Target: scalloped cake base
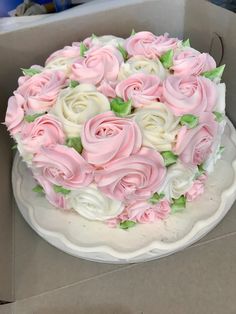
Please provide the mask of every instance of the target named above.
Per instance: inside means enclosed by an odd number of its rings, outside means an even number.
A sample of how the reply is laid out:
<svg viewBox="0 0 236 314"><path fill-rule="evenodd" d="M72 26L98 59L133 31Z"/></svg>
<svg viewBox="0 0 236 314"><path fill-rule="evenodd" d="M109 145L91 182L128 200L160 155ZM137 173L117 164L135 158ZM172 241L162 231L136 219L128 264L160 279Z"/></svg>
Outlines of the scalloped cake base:
<svg viewBox="0 0 236 314"><path fill-rule="evenodd" d="M111 228L100 222L89 221L74 213L59 210L48 203L44 197L35 194L31 189L36 185L30 171L18 155L15 157L12 174L13 191L18 207L26 221L36 232L48 242L59 249L74 256L94 261L119 264L141 262L159 258L183 249L200 239L217 225L221 221L232 205L236 197L236 131L228 119L222 141L225 147L222 159L217 162L214 173L209 176L204 194L195 201L187 204L187 208L181 213L172 214L167 220L151 224L140 224L126 231L118 228Z"/></svg>

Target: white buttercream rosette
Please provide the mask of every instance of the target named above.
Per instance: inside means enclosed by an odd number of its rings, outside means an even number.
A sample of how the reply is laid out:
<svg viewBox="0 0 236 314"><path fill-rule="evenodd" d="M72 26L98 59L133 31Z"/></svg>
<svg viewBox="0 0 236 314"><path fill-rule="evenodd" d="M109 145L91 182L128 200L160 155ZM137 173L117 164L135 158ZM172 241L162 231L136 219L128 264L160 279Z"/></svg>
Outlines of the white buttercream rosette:
<svg viewBox="0 0 236 314"><path fill-rule="evenodd" d="M76 46L67 46L62 49L59 50L50 55L50 57L46 60L45 65L45 69L52 70L59 70L63 71L68 74L69 74L71 65L76 59L80 58L80 45Z"/></svg>
<svg viewBox="0 0 236 314"><path fill-rule="evenodd" d="M97 46L101 46L110 45L117 47L120 45L123 46L125 41L123 38L117 37L112 35L96 36L92 35L94 36L89 37L84 40L84 44L89 47Z"/></svg>
<svg viewBox="0 0 236 314"><path fill-rule="evenodd" d="M143 144L144 146L153 148L158 151L165 151L172 150L179 127L179 119L175 117L171 111L162 103L155 102L141 109L137 109L134 114L134 118L139 126L143 136Z"/></svg>
<svg viewBox="0 0 236 314"><path fill-rule="evenodd" d="M88 84L81 84L73 88L69 87L63 90L62 90L52 111L59 119L63 124L64 130L68 137L75 137L80 135L81 129L84 123L90 118L100 113L110 110L110 105L107 97L97 91L96 87L92 85Z"/></svg>
<svg viewBox="0 0 236 314"><path fill-rule="evenodd" d="M165 68L163 66L159 59L151 60L143 56L134 56L129 59L124 63L121 65L120 70L118 76L119 81L123 80L136 73L143 73L152 75L156 75L162 80L167 76L167 72Z"/></svg>
<svg viewBox="0 0 236 314"><path fill-rule="evenodd" d="M107 197L101 192L100 192L95 184L92 184L88 186L71 192L68 197L68 205L72 208L82 216L90 220L105 220L113 218L119 215L123 211L124 207L123 203L117 200L114 200Z"/></svg>
<svg viewBox="0 0 236 314"><path fill-rule="evenodd" d="M184 166L181 162L177 162L177 163L169 167L168 168L165 180L160 190L165 196L168 200L174 199L178 199L178 198L186 193L191 187L193 183L193 181L198 171L198 167L188 167Z"/></svg>

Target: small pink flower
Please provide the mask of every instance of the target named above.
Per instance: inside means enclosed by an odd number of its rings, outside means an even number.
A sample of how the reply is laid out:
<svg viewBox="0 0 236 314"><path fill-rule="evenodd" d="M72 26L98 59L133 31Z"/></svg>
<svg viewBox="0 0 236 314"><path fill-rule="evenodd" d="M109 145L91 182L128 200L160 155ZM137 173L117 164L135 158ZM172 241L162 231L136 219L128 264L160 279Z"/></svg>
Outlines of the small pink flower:
<svg viewBox="0 0 236 314"><path fill-rule="evenodd" d="M181 51L177 52L176 52L173 58L173 65L170 70L173 70L175 75L183 75L181 76L188 75L186 76L193 75L199 75L203 72L211 70L215 68L216 68L216 63L214 59L207 53L201 53L198 51L194 49L190 48L187 48Z"/></svg>
<svg viewBox="0 0 236 314"><path fill-rule="evenodd" d="M41 116L31 123L25 123L21 130L21 144L27 153L35 154L39 152L41 146L48 146L52 144L64 144L65 140L65 135L62 129L61 121L60 123L54 116L50 114L45 115Z"/></svg>
<svg viewBox="0 0 236 314"><path fill-rule="evenodd" d="M113 218L106 220L106 224L111 228L116 228L117 226L120 222L119 218Z"/></svg>
<svg viewBox="0 0 236 314"><path fill-rule="evenodd" d="M118 227L117 226L117 225L124 221L128 220L129 218L128 214L126 210L122 210L124 211L116 217L111 219L106 220L107 225L112 228Z"/></svg>
<svg viewBox="0 0 236 314"><path fill-rule="evenodd" d="M106 165L103 170L98 170L95 175L95 180L100 190L108 197L122 201L129 200L143 200L147 199L160 187L164 180L166 174L166 170L162 156L157 152L151 149L142 148L139 152L133 155L115 160Z"/></svg>
<svg viewBox="0 0 236 314"><path fill-rule="evenodd" d="M163 220L167 218L171 211L170 205L168 201L167 200L163 200L158 203L154 205L152 205L146 201L135 201L127 205L125 211L127 214L127 219L130 220L140 223L151 223L155 222L159 220Z"/></svg>
<svg viewBox="0 0 236 314"><path fill-rule="evenodd" d="M163 199L163 200L160 201L156 206L156 215L158 219L163 220L167 218L171 212L171 209L170 204L168 200Z"/></svg>
<svg viewBox="0 0 236 314"><path fill-rule="evenodd" d="M5 123L11 135L14 135L20 131L21 127L24 117L24 111L23 107L24 107L25 100L19 93L18 95L15 91L14 96L10 97L8 101L8 105L5 118Z"/></svg>
<svg viewBox="0 0 236 314"><path fill-rule="evenodd" d="M81 134L81 138L83 146L83 157L90 163L97 166L101 166L113 160L129 156L138 152L142 143L142 138L140 130L137 124L131 119L116 117L114 113L110 111L98 115L88 120L84 125Z"/></svg>
<svg viewBox="0 0 236 314"><path fill-rule="evenodd" d="M134 35L129 37L126 41L126 49L129 55L131 56L140 55L153 59L159 57L169 50L172 49L176 48L178 41L178 39L174 38L169 38L169 34L165 33L165 34L160 36L156 36L150 32L144 31L143 32L139 32Z"/></svg>
<svg viewBox="0 0 236 314"><path fill-rule="evenodd" d="M79 58L80 56L80 46L65 46L64 48L56 51L51 54L47 59L45 63L45 65L46 65L55 60L59 58L65 58L70 59Z"/></svg>
<svg viewBox="0 0 236 314"><path fill-rule="evenodd" d="M72 64L72 70L71 79L77 80L81 83L87 83L95 85L101 84L103 80L112 82L117 80L117 78L119 71L120 65L123 60L121 53L117 49L112 46L105 46L103 47L95 47L90 49L86 54L84 58L80 58Z"/></svg>
<svg viewBox="0 0 236 314"><path fill-rule="evenodd" d="M133 107L141 107L149 104L156 101L160 101L161 91L161 83L160 79L156 76L152 75L147 75L143 73L139 73L130 76L130 77L120 82L116 87L116 94L120 97L127 101L131 99Z"/></svg>
<svg viewBox="0 0 236 314"><path fill-rule="evenodd" d="M212 81L204 77L198 76L169 76L163 83L163 90L162 88L163 97L162 101L171 109L176 116L180 116L186 114L193 114L197 115L205 111L212 111L212 110L216 104L217 93L216 86Z"/></svg>
<svg viewBox="0 0 236 314"><path fill-rule="evenodd" d="M26 79L21 83L16 92L22 96L25 100L24 106L24 110L29 113L34 112L41 112L47 110L54 105L61 88L65 86L66 80L65 74L61 71L52 71L46 70L42 72L31 77L26 77Z"/></svg>
<svg viewBox="0 0 236 314"><path fill-rule="evenodd" d="M204 193L204 189L206 178L207 180L207 175L203 174L195 180L191 188L187 191L186 195L187 201L191 201L195 200L198 196Z"/></svg>
<svg viewBox="0 0 236 314"><path fill-rule="evenodd" d="M52 184L58 185L70 189L74 189L87 186L93 181L93 168L83 159L81 155L72 148L63 145L55 144L47 147L41 147L40 151L33 157L33 168L48 181Z"/></svg>
<svg viewBox="0 0 236 314"><path fill-rule="evenodd" d="M212 151L212 147L214 143L215 138L217 134L218 127L218 123L215 121L215 117L213 113L207 112L203 112L199 118L199 122L198 126L192 129L188 129L184 125L180 130L177 136L176 144L174 150L178 154L181 161L186 164L195 165L199 165L205 161Z"/></svg>
<svg viewBox="0 0 236 314"><path fill-rule="evenodd" d="M34 177L41 186L42 186L45 193L45 196L46 198L49 202L50 203L57 208L68 209L69 209L67 202L67 201L64 195L60 193L56 193L53 188L53 185L42 176L37 174L34 174Z"/></svg>

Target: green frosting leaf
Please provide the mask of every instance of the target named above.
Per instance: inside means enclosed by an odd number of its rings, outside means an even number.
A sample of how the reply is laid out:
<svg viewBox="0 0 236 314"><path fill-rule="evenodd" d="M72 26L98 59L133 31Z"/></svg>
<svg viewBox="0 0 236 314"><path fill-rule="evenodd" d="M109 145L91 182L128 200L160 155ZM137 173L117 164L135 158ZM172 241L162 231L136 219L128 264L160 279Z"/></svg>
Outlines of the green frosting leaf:
<svg viewBox="0 0 236 314"><path fill-rule="evenodd" d="M182 195L183 196L181 196L177 199L172 199L173 203L171 205L172 213L174 213L182 211L184 208L185 210L186 204L186 197Z"/></svg>
<svg viewBox="0 0 236 314"><path fill-rule="evenodd" d="M45 114L46 113L35 113L37 114L30 115L26 115L24 118L24 120L30 123L36 121L34 120L41 116Z"/></svg>
<svg viewBox="0 0 236 314"><path fill-rule="evenodd" d="M42 193L40 194L44 193L44 190L42 186L41 185L37 185L31 190L36 193Z"/></svg>
<svg viewBox="0 0 236 314"><path fill-rule="evenodd" d="M197 126L199 121L199 118L197 116L190 114L186 114L181 117L180 122L181 125L185 125L189 128L193 128Z"/></svg>
<svg viewBox="0 0 236 314"><path fill-rule="evenodd" d="M224 114L223 114L219 112L214 111L213 113L215 116L215 120L219 123L224 120Z"/></svg>
<svg viewBox="0 0 236 314"><path fill-rule="evenodd" d="M125 229L126 230L135 226L136 224L136 222L129 220L125 220L127 221L124 221L120 223L120 227L121 229Z"/></svg>
<svg viewBox="0 0 236 314"><path fill-rule="evenodd" d="M79 85L79 82L74 80L71 80L69 84L70 89L71 88L74 88Z"/></svg>
<svg viewBox="0 0 236 314"><path fill-rule="evenodd" d="M149 200L149 201L151 204L155 204L159 202L160 200L164 198L165 194L163 193L158 194L157 192L152 195L152 196Z"/></svg>
<svg viewBox="0 0 236 314"><path fill-rule="evenodd" d="M124 47L119 44L118 43L117 49L119 50L122 55L124 60L127 60L128 58L128 53L125 49Z"/></svg>
<svg viewBox="0 0 236 314"><path fill-rule="evenodd" d="M78 153L81 153L83 149L82 143L81 142L81 138L79 137L69 137L71 138L67 138L66 143L67 146L70 147L74 148Z"/></svg>
<svg viewBox="0 0 236 314"><path fill-rule="evenodd" d="M165 166L167 167L173 164L175 164L178 158L179 157L172 152L173 151L163 151L165 152L161 152L162 158L163 156Z"/></svg>
<svg viewBox="0 0 236 314"><path fill-rule="evenodd" d="M131 101L124 102L122 98L117 97L112 100L110 104L112 111L116 113L115 114L121 117L124 117L130 114L131 112Z"/></svg>
<svg viewBox="0 0 236 314"><path fill-rule="evenodd" d="M132 36L136 34L135 30L133 29L132 29L130 37L131 36Z"/></svg>
<svg viewBox="0 0 236 314"><path fill-rule="evenodd" d="M201 164L197 166L198 168L199 176L205 173L206 170L204 169L203 164Z"/></svg>
<svg viewBox="0 0 236 314"><path fill-rule="evenodd" d="M94 39L98 37L93 33L91 36L92 39Z"/></svg>
<svg viewBox="0 0 236 314"><path fill-rule="evenodd" d="M221 79L222 75L224 71L225 65L223 65L221 66L209 71L203 72L201 75L211 80L217 79L215 78Z"/></svg>
<svg viewBox="0 0 236 314"><path fill-rule="evenodd" d="M195 180L201 176L201 175L205 174L206 170L204 168L204 163L201 164L197 166L198 168L198 170L195 175L194 180Z"/></svg>
<svg viewBox="0 0 236 314"><path fill-rule="evenodd" d="M225 149L225 147L224 146L220 146L218 152L217 153L221 155L222 155Z"/></svg>
<svg viewBox="0 0 236 314"><path fill-rule="evenodd" d="M83 57L84 57L85 53L89 48L85 46L83 42L81 42L80 45L80 56Z"/></svg>
<svg viewBox="0 0 236 314"><path fill-rule="evenodd" d="M60 193L64 195L68 195L71 191L62 187L63 186L53 185L53 188L56 193Z"/></svg>
<svg viewBox="0 0 236 314"><path fill-rule="evenodd" d="M182 46L185 47L191 47L190 42L190 41L191 40L187 39L183 41L182 42Z"/></svg>
<svg viewBox="0 0 236 314"><path fill-rule="evenodd" d="M173 61L174 51L172 48L171 50L169 50L164 54L160 57L160 60L162 64L164 67L164 68L168 69L173 65Z"/></svg>
<svg viewBox="0 0 236 314"><path fill-rule="evenodd" d="M17 149L17 144L15 144L10 148L13 150Z"/></svg>
<svg viewBox="0 0 236 314"><path fill-rule="evenodd" d="M22 71L24 75L29 76L33 76L33 75L41 73L41 70L36 69L34 68L24 69L26 68L21 68Z"/></svg>

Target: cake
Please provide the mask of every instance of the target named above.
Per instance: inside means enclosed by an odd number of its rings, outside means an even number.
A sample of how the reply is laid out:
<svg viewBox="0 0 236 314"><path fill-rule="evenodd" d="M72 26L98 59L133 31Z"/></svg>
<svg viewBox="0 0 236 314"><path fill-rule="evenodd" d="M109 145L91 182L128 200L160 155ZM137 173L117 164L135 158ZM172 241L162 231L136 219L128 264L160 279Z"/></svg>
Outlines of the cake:
<svg viewBox="0 0 236 314"><path fill-rule="evenodd" d="M44 66L34 65L27 69L22 69L23 74L18 81L18 87L9 99L5 122L8 130L22 159L32 171L35 183L32 189L59 210L72 211L89 220L97 220L110 226L128 229L139 223L154 223L184 210L187 202L192 202L204 192L204 186L209 173L213 172L216 161L220 158L223 151L221 140L225 124L225 84L220 82L225 66L217 66L215 60L207 53L202 53L191 47L190 41L170 37L167 33L158 36L148 31L133 32L127 39L110 35L102 36L93 35L80 42L75 42L51 54L46 61Z"/></svg>

